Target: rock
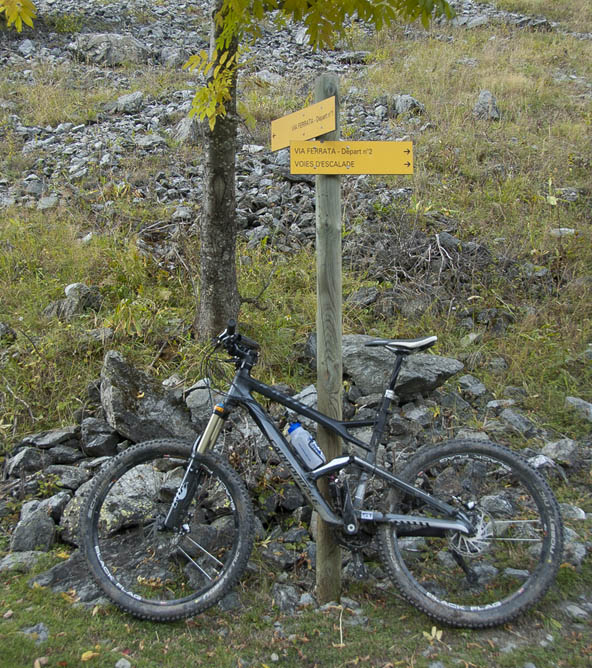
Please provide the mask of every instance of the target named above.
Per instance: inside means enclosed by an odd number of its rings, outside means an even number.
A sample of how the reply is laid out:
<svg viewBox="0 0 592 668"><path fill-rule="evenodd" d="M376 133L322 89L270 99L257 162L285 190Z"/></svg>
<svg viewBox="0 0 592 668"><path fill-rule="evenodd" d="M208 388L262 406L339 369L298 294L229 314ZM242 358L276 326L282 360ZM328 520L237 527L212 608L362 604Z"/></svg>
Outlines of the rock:
<svg viewBox="0 0 592 668"><path fill-rule="evenodd" d="M156 133L151 133L147 135L140 135L136 136L133 140L135 145L139 148L145 149L150 151L156 148L167 146L167 142L165 138Z"/></svg>
<svg viewBox="0 0 592 668"><path fill-rule="evenodd" d="M96 457L107 456L116 454L117 450L117 445L120 440L118 433L106 422L97 418L85 418L82 423L81 428L81 449L87 456Z"/></svg>
<svg viewBox="0 0 592 668"><path fill-rule="evenodd" d="M500 418L515 432L527 438L533 437L538 431L536 425L523 415L510 408L505 408L500 414Z"/></svg>
<svg viewBox="0 0 592 668"><path fill-rule="evenodd" d="M21 510L21 521L29 518L34 512L41 511L52 518L55 522L59 522L61 516L65 508L71 499L71 495L67 491L62 491L46 499L38 500L36 499L24 504Z"/></svg>
<svg viewBox="0 0 592 668"><path fill-rule="evenodd" d="M497 106L497 103L495 98L491 92L487 90L484 90L480 92L478 100L473 109L473 114L477 119L484 120L500 120L501 115Z"/></svg>
<svg viewBox="0 0 592 668"><path fill-rule="evenodd" d="M64 464L71 465L83 459L85 455L77 448L61 444L51 448L47 451L52 464Z"/></svg>
<svg viewBox="0 0 592 668"><path fill-rule="evenodd" d="M59 200L57 195L52 194L48 196L40 198L37 204L37 210L42 211L46 211L54 209L58 206Z"/></svg>
<svg viewBox="0 0 592 668"><path fill-rule="evenodd" d="M89 479L90 475L86 470L78 467L66 465L58 465L57 464L46 467L45 472L48 475L58 476L57 485L74 491Z"/></svg>
<svg viewBox="0 0 592 668"><path fill-rule="evenodd" d="M35 586L50 587L53 592L66 592L75 590L78 600L91 604L105 600L101 591L89 577L87 564L80 551L76 550L69 559L34 577L28 582L29 586Z"/></svg>
<svg viewBox="0 0 592 668"><path fill-rule="evenodd" d="M467 374L457 379L457 383L463 395L464 396L472 400L478 399L484 396L487 392L485 385L475 377Z"/></svg>
<svg viewBox="0 0 592 668"><path fill-rule="evenodd" d="M78 439L80 431L78 426L74 425L57 429L44 431L25 436L19 444L19 446L32 446L41 449L49 449L64 444L78 443Z"/></svg>
<svg viewBox="0 0 592 668"><path fill-rule="evenodd" d="M77 490L75 494L64 508L59 521L60 533L60 538L65 542L75 545L79 544L78 536L80 509L86 495L93 484L92 479L81 485Z"/></svg>
<svg viewBox="0 0 592 668"><path fill-rule="evenodd" d="M566 438L560 440L548 443L542 448L542 453L560 464L568 466L572 466L576 463L578 456L578 446L574 440Z"/></svg>
<svg viewBox="0 0 592 668"><path fill-rule="evenodd" d="M176 47L167 46L161 49L160 54L160 60L164 67L171 69L175 69L181 67L188 59L188 54L184 49Z"/></svg>
<svg viewBox="0 0 592 668"><path fill-rule="evenodd" d="M5 572L26 573L36 566L36 565L40 559L45 553L40 551L22 551L10 553L1 559L0 560L0 572Z"/></svg>
<svg viewBox="0 0 592 668"><path fill-rule="evenodd" d="M367 347L363 344L374 339L365 335L345 335L343 339L343 364L344 374L351 378L364 396L382 392L390 379L394 363L395 356L382 347ZM463 369L464 365L457 360L438 356L418 353L408 357L401 371L396 391L399 398L407 397L412 395L431 391L443 384L446 380Z"/></svg>
<svg viewBox="0 0 592 668"><path fill-rule="evenodd" d="M144 373L134 368L126 362L120 353L110 350L105 356L101 374L101 402L108 424L121 435L133 442L163 438L178 438L193 441L197 435L191 420L189 411L183 402L177 398L174 392L169 392L158 382Z"/></svg>
<svg viewBox="0 0 592 668"><path fill-rule="evenodd" d="M273 603L283 614L293 615L299 602L300 598L297 590L294 586L276 583L272 586L272 595Z"/></svg>
<svg viewBox="0 0 592 668"><path fill-rule="evenodd" d="M93 34L79 34L68 47L79 60L84 62L113 67L130 63L145 63L149 61L151 56L150 50L139 40L129 35L123 35L115 33L95 33Z"/></svg>
<svg viewBox="0 0 592 668"><path fill-rule="evenodd" d="M137 91L119 97L114 106L115 110L120 113L126 113L130 114L138 112L142 108L144 101L144 95L141 91Z"/></svg>
<svg viewBox="0 0 592 668"><path fill-rule="evenodd" d="M425 113L425 106L410 95L406 94L397 95L393 98L391 107L392 113L396 116L406 114L412 114L419 115Z"/></svg>
<svg viewBox="0 0 592 668"><path fill-rule="evenodd" d="M17 333L11 327L4 323L0 322L0 343L5 344L9 344L14 342L17 337Z"/></svg>
<svg viewBox="0 0 592 668"><path fill-rule="evenodd" d="M43 314L46 318L57 318L60 320L69 321L74 317L88 310L93 310L98 311L102 303L102 298L99 291L96 287L89 287L81 283L77 283L69 286L65 289L66 294L66 298L54 302L44 309Z"/></svg>
<svg viewBox="0 0 592 668"><path fill-rule="evenodd" d="M46 459L40 451L34 448L26 447L21 450L13 457L8 460L7 473L9 477L15 477L21 475L21 473L28 473L38 471L42 469L46 463Z"/></svg>
<svg viewBox="0 0 592 668"><path fill-rule="evenodd" d="M13 532L10 543L10 549L14 552L40 551L45 552L49 551L55 540L56 534L56 526L45 510L41 509L29 513L26 519L19 521Z"/></svg>
<svg viewBox="0 0 592 668"><path fill-rule="evenodd" d="M33 626L22 629L22 633L31 636L34 640L36 645L44 644L49 638L49 630L47 626L42 622L41 622Z"/></svg>
<svg viewBox="0 0 592 668"><path fill-rule="evenodd" d="M179 121L175 127L172 134L173 140L185 145L198 145L202 143L203 139L203 132L200 122L194 117L190 117L188 116Z"/></svg>
<svg viewBox="0 0 592 668"><path fill-rule="evenodd" d="M582 417L592 423L592 403L585 401L580 398L575 397L567 396L565 400L565 407L573 410L579 414Z"/></svg>
<svg viewBox="0 0 592 668"><path fill-rule="evenodd" d="M562 608L567 616L572 620L577 622L581 622L590 619L590 614L585 610L581 607L574 603L568 603L563 604Z"/></svg>

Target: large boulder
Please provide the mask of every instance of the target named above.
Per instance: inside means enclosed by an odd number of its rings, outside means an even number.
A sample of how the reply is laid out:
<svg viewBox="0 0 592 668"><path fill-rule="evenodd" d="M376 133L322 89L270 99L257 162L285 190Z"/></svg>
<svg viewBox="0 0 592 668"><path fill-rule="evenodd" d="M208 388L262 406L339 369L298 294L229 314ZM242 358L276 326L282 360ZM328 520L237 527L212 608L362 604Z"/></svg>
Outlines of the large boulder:
<svg viewBox="0 0 592 668"><path fill-rule="evenodd" d="M133 442L171 437L194 441L196 434L189 411L179 395L164 388L161 383L127 363L121 354L115 351L108 351L105 356L101 376L101 402L108 424L121 435Z"/></svg>
<svg viewBox="0 0 592 668"><path fill-rule="evenodd" d="M343 370L345 375L350 378L364 395L369 395L382 392L390 380L395 359L393 354L382 347L368 347L364 344L371 341L374 337L363 335L345 335L343 339ZM396 388L397 397L402 398L431 391L440 386L449 378L462 370L464 366L461 362L455 359L428 354L419 353L408 356L402 368Z"/></svg>

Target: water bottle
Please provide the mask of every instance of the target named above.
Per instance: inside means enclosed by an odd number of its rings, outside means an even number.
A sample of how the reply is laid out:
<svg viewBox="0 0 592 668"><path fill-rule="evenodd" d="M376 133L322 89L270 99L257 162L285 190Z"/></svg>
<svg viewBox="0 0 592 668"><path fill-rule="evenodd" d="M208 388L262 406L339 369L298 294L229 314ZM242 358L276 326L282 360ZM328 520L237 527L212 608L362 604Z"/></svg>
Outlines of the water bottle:
<svg viewBox="0 0 592 668"><path fill-rule="evenodd" d="M294 448L305 467L309 470L313 470L326 462L325 456L312 435L302 427L300 423L296 422L290 424L288 431L288 439Z"/></svg>

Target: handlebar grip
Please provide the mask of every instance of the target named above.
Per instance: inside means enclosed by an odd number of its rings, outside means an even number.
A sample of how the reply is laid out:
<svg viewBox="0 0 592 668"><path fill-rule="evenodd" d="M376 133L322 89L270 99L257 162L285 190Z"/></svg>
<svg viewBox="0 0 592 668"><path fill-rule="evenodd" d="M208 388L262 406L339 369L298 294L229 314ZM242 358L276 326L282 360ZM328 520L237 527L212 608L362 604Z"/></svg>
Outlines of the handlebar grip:
<svg viewBox="0 0 592 668"><path fill-rule="evenodd" d="M256 351L260 350L260 346L259 343L243 335L240 335L239 342L250 349Z"/></svg>
<svg viewBox="0 0 592 668"><path fill-rule="evenodd" d="M228 335L232 335L235 333L236 329L236 320L232 319L229 319L227 323L226 334Z"/></svg>

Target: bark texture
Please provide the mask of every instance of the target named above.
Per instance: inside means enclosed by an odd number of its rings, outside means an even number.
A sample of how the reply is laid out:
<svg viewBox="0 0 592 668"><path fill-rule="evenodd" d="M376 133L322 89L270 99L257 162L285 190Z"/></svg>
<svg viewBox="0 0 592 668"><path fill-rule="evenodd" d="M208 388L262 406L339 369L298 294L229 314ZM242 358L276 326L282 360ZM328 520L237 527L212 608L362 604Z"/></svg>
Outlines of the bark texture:
<svg viewBox="0 0 592 668"><path fill-rule="evenodd" d="M194 326L199 339L212 338L225 328L228 319L237 317L240 304L236 272L236 239L237 235L236 214L235 164L237 125L236 102L236 70L231 87L231 98L226 105L227 114L217 118L213 131L207 127L207 151L205 169L205 200L200 225L200 253L199 300ZM237 52L238 42L233 42L228 49L230 56ZM213 4L213 17L221 6L221 0L216 0ZM213 19L214 40L219 28Z"/></svg>

